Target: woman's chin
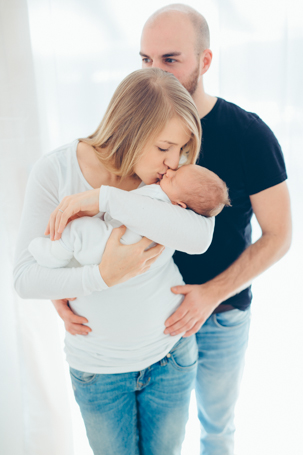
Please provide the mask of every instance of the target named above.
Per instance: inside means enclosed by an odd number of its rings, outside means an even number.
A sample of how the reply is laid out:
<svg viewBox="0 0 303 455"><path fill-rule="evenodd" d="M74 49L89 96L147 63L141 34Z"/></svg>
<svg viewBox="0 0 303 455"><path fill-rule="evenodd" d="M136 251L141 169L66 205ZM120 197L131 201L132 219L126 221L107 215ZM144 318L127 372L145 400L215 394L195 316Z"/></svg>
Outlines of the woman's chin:
<svg viewBox="0 0 303 455"><path fill-rule="evenodd" d="M151 178L145 179L144 183L147 185L156 184L160 181L160 179L156 177L149 177Z"/></svg>

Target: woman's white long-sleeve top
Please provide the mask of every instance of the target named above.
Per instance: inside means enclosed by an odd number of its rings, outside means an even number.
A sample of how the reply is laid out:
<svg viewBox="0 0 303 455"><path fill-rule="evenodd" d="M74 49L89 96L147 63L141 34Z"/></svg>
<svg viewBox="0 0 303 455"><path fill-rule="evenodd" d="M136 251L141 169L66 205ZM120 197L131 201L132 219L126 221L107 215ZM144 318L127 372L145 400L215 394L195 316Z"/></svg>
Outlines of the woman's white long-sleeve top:
<svg viewBox="0 0 303 455"><path fill-rule="evenodd" d="M95 373L114 373L139 370L162 358L168 352L179 337L171 337L163 334L165 320L181 303L180 297L171 293L170 286L183 284L182 278L172 259L174 248L192 254L202 254L211 243L214 225L214 219L200 216L191 211L137 194L107 187L100 190L100 212L109 212L113 219L117 219L139 234L147 237L167 247L164 252L147 273L134 278L123 284L108 288L101 276L97 265L52 269L39 266L28 251L28 246L33 238L43 236L50 214L65 196L92 189L84 177L79 166L76 153L78 140L42 157L35 165L31 173L27 186L17 248L14 273L15 287L19 295L24 298L52 299L78 297L73 306L75 311L88 318L92 333L86 337L72 336L67 333L66 342L67 361L75 368Z"/></svg>

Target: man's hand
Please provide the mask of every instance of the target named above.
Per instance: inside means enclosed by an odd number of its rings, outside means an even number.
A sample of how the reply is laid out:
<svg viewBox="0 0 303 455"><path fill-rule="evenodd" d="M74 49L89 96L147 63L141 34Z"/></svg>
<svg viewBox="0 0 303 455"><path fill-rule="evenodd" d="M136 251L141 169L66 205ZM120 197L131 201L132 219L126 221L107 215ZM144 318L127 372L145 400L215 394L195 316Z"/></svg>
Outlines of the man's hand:
<svg viewBox="0 0 303 455"><path fill-rule="evenodd" d="M166 328L164 332L165 334L176 335L185 332L184 337L189 337L198 331L214 310L220 303L220 301L214 291L214 287L208 284L212 282L210 282L202 285L188 285L178 286L171 288L172 292L176 294L182 294L185 296L184 300L180 306L165 322Z"/></svg>
<svg viewBox="0 0 303 455"><path fill-rule="evenodd" d="M69 299L51 300L56 309L59 315L64 322L66 331L73 335L86 335L91 332L91 328L85 325L89 321L85 318L74 314L68 304L69 301L75 300L75 298L71 298Z"/></svg>
<svg viewBox="0 0 303 455"><path fill-rule="evenodd" d="M203 285L188 285L172 288L172 292L185 295L184 301L173 315L165 321L166 328L165 332L174 335L185 332L185 338L197 332L218 305L234 295L245 289L251 284L252 280L263 272L282 257L289 249L291 241L291 217L289 196L286 181L249 197L258 222L262 230L262 236L255 243L251 245L223 272Z"/></svg>
<svg viewBox="0 0 303 455"><path fill-rule="evenodd" d="M110 287L124 282L134 277L147 271L160 255L163 251L165 247L161 245L157 245L147 250L146 250L153 241L144 237L137 243L129 245L124 245L119 241L125 232L126 226L122 226L113 230L107 242L105 250L103 254L102 260L99 266L100 273L105 283Z"/></svg>

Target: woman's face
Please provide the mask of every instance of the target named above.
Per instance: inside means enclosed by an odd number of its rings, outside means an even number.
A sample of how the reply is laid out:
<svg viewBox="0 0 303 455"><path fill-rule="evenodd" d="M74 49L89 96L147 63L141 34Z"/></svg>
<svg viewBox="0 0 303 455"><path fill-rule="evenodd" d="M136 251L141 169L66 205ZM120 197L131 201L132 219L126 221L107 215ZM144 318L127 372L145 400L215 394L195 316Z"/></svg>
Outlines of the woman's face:
<svg viewBox="0 0 303 455"><path fill-rule="evenodd" d="M146 184L153 184L159 182L168 169L177 169L179 162L181 150L183 146L187 144L191 138L191 134L184 122L179 117L175 117L169 120L159 135L145 146L140 159L134 168L135 174Z"/></svg>

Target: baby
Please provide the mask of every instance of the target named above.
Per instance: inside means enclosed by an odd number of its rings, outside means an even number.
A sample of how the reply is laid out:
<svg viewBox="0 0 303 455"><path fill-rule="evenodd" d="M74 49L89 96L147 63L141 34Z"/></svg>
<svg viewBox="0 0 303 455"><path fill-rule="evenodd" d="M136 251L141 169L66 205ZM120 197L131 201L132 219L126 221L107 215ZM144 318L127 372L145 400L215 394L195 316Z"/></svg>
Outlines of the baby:
<svg viewBox="0 0 303 455"><path fill-rule="evenodd" d="M147 185L134 190L138 194L165 202L178 205L184 208L188 208L206 217L217 216L225 206L230 206L226 184L215 174L207 169L197 165L183 165L176 171L169 169L158 184ZM123 223L113 219L107 211L103 220L98 217L84 217L71 221L66 227L60 240L52 241L47 238L36 238L30 242L29 251L40 265L51 268L66 267L73 257L82 265L99 264L101 259L108 239L114 227L119 227ZM127 229L121 239L122 244L132 244L139 241L144 232L138 233Z"/></svg>
<svg viewBox="0 0 303 455"><path fill-rule="evenodd" d="M163 178L159 183L163 191L169 198L172 204L177 204L184 208L189 208L197 213L206 217L216 216L221 212L224 206L230 206L227 186L216 174L205 168L200 166L191 164L182 166L176 171L170 169L164 174Z"/></svg>

